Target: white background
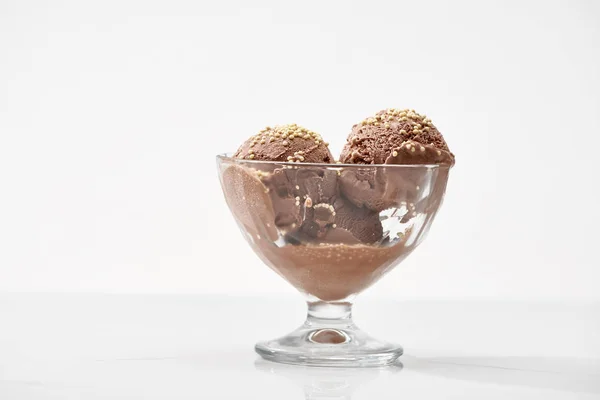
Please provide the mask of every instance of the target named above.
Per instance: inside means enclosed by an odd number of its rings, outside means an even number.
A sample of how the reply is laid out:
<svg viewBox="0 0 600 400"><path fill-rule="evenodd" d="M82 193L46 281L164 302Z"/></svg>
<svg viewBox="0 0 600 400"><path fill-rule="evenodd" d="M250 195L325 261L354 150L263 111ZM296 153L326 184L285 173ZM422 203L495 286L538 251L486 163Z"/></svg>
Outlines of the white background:
<svg viewBox="0 0 600 400"><path fill-rule="evenodd" d="M53 1L1 0L0 5L0 291L184 292L242 294L291 293L295 290L263 265L245 244L225 206L216 175L215 154L236 149L243 139L269 124L296 122L323 134L337 154L353 123L385 107L408 107L429 115L444 134L457 159L443 207L425 243L405 262L368 292L374 295L400 297L597 298L600 277L598 167L600 124L600 1L425 2L275 1Z"/></svg>

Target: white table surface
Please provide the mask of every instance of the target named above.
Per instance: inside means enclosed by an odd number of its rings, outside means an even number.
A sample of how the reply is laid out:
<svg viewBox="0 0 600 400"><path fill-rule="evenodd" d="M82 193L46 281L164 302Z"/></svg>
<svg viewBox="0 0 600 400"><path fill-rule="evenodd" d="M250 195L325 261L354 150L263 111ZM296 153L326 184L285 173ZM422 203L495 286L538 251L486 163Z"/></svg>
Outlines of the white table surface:
<svg viewBox="0 0 600 400"><path fill-rule="evenodd" d="M600 399L600 304L590 303L461 301L453 300L419 301L393 301L359 297L355 311L355 321L373 335L401 343L406 350L397 366L381 369L330 369L287 366L261 361L253 351L253 342L286 333L303 321L304 306L299 298L255 298L182 295L95 295L1 294L0 299L0 399L332 399L470 399L530 398L559 399Z"/></svg>

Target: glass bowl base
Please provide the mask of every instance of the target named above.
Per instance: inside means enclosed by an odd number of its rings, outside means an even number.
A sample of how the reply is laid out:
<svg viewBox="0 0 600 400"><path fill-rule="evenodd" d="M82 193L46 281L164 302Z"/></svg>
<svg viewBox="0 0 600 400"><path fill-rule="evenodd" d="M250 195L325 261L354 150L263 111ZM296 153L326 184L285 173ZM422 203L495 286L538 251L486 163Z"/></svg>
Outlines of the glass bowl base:
<svg viewBox="0 0 600 400"><path fill-rule="evenodd" d="M349 325L339 326L335 323L324 326L316 326L308 321L303 326L283 337L268 341L256 343L255 350L260 356L267 360L281 363L311 366L332 367L378 367L392 364L404 353L401 346L377 340L368 335L353 324Z"/></svg>

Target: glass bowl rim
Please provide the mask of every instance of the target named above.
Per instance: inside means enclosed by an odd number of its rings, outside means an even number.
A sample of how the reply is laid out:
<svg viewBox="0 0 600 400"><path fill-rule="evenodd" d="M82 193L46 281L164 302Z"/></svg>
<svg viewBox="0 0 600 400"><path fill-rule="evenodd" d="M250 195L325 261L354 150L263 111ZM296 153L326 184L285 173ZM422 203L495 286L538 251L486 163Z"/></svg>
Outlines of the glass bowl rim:
<svg viewBox="0 0 600 400"><path fill-rule="evenodd" d="M431 169L449 169L453 166L449 164L355 164L333 163L317 163L299 162L277 161L250 160L234 158L232 153L221 153L216 156L218 161L247 165L276 165L298 167L307 167L348 168L357 168L361 169L376 168L405 168L414 169L418 168Z"/></svg>

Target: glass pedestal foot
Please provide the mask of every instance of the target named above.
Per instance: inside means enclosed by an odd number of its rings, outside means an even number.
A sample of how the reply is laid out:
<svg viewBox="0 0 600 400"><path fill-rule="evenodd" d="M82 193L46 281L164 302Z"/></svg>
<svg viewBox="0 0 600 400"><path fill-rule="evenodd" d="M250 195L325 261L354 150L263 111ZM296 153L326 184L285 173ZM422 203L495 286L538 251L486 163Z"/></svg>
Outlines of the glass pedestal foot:
<svg viewBox="0 0 600 400"><path fill-rule="evenodd" d="M324 303L309 304L309 310L306 322L299 328L287 335L276 339L257 343L255 347L256 352L266 360L283 363L304 365L338 367L376 367L392 364L404 353L401 346L375 339L361 330L351 321L351 305L347 303L338 304Z"/></svg>

